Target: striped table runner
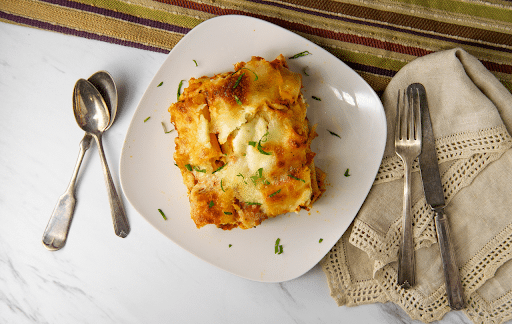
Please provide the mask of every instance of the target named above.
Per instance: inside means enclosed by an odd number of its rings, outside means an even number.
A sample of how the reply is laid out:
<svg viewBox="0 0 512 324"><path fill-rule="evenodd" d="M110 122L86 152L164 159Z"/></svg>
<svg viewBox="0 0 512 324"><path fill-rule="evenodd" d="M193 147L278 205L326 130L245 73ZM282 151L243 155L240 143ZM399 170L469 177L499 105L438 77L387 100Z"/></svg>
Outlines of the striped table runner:
<svg viewBox="0 0 512 324"><path fill-rule="evenodd" d="M163 53L169 52L186 33L203 21L217 15L238 14L252 16L268 21L292 31L318 44L346 63L363 77L378 93L384 90L389 81L400 68L417 57L441 50L460 47L477 58L512 92L512 0L454 0L432 1L410 0L248 0L33 0L0 0L0 21L8 22Z"/></svg>

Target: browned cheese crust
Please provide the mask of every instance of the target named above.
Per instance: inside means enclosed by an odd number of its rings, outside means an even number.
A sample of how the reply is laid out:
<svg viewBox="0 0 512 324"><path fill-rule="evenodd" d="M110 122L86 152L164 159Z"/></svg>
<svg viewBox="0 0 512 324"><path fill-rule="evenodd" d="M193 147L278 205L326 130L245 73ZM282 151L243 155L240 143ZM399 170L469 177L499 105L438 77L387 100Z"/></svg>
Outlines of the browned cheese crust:
<svg viewBox="0 0 512 324"><path fill-rule="evenodd" d="M301 94L302 82L301 75L290 71L284 57L280 55L271 63L260 57L252 57L251 61L236 63L234 71L218 74L212 77L192 78L176 103L170 106L171 121L178 132L174 157L188 191L192 218L198 228L211 223L224 230L238 227L245 229L255 227L268 218L292 211L298 212L302 208L309 209L314 201L322 195L325 174L316 168L313 161L315 155L310 148L311 142L317 135L314 127L309 129L306 114L307 106Z"/></svg>

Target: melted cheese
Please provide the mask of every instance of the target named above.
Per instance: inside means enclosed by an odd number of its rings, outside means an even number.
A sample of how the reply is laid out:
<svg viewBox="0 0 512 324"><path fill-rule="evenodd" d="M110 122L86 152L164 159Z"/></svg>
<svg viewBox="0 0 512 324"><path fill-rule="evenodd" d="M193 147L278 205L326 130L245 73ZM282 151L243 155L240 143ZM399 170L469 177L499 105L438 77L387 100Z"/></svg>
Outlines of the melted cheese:
<svg viewBox="0 0 512 324"><path fill-rule="evenodd" d="M269 62L254 56L251 61L236 63L234 71L197 79L192 78L177 103L170 106L171 120L178 132L174 157L187 187L191 206L191 216L198 228L211 223L223 229L238 227L245 229L259 225L264 219L308 207L322 194L325 175L315 168L310 147L312 139L316 136L314 129L309 129L306 117L306 104L300 91L302 86L301 75L288 70L284 57L280 55L276 60Z"/></svg>

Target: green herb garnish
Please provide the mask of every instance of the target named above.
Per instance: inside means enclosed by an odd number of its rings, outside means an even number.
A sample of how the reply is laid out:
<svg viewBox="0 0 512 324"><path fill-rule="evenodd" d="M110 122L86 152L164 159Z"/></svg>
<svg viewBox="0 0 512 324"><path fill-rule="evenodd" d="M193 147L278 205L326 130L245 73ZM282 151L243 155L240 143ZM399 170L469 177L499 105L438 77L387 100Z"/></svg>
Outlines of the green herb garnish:
<svg viewBox="0 0 512 324"><path fill-rule="evenodd" d="M254 185L256 186L258 180L263 178L262 174L263 168L259 168L257 171L257 174L254 176L252 176L250 177L253 182Z"/></svg>
<svg viewBox="0 0 512 324"><path fill-rule="evenodd" d="M198 64L196 60L193 60L193 63L194 61L196 68L198 65Z"/></svg>
<svg viewBox="0 0 512 324"><path fill-rule="evenodd" d="M269 133L268 130L262 137L258 143L257 146L258 151L262 154L267 155L271 155L271 153L269 152L264 151L262 146L261 145L262 141L264 144L267 140L267 137Z"/></svg>
<svg viewBox="0 0 512 324"><path fill-rule="evenodd" d="M305 183L305 180L301 179L289 174L288 176L296 180L297 180L301 181Z"/></svg>
<svg viewBox="0 0 512 324"><path fill-rule="evenodd" d="M339 138L341 138L340 135L337 134L329 130L327 130L330 134Z"/></svg>
<svg viewBox="0 0 512 324"><path fill-rule="evenodd" d="M159 212L162 216L164 220L167 220L167 217L166 216L161 209L158 209Z"/></svg>
<svg viewBox="0 0 512 324"><path fill-rule="evenodd" d="M188 171L192 171L192 166L190 164L186 164L185 167L186 167Z"/></svg>
<svg viewBox="0 0 512 324"><path fill-rule="evenodd" d="M310 76L309 75L306 71L307 67L306 66L303 70L303 72L306 76Z"/></svg>
<svg viewBox="0 0 512 324"><path fill-rule="evenodd" d="M242 103L239 98L235 95L233 95L237 104L240 105L242 105Z"/></svg>
<svg viewBox="0 0 512 324"><path fill-rule="evenodd" d="M229 212L224 211L224 214L227 215L233 215L231 214L233 213Z"/></svg>
<svg viewBox="0 0 512 324"><path fill-rule="evenodd" d="M220 185L221 187L221 189L224 193L225 191L223 187L223 179L221 179Z"/></svg>
<svg viewBox="0 0 512 324"><path fill-rule="evenodd" d="M159 87L163 85L163 81L161 82L156 86Z"/></svg>
<svg viewBox="0 0 512 324"><path fill-rule="evenodd" d="M280 242L280 238L278 238L277 240L276 238L275 247L275 254L282 254L283 252L283 246L279 244Z"/></svg>
<svg viewBox="0 0 512 324"><path fill-rule="evenodd" d="M347 168L344 174L345 177L349 177L350 176L349 171L349 169Z"/></svg>
<svg viewBox="0 0 512 324"><path fill-rule="evenodd" d="M218 168L214 171L211 173L213 174L219 171L224 168L227 164L227 163Z"/></svg>
<svg viewBox="0 0 512 324"><path fill-rule="evenodd" d="M206 170L204 169L200 169L199 167L195 166L193 167L195 171L203 173L206 173Z"/></svg>
<svg viewBox="0 0 512 324"><path fill-rule="evenodd" d="M172 129L168 131L167 130L166 126L165 126L164 122L161 122L161 124L164 130L165 135L166 134L170 133L174 131L174 129Z"/></svg>
<svg viewBox="0 0 512 324"><path fill-rule="evenodd" d="M261 145L261 141L259 142L258 143L257 148L260 153L266 155L271 155L271 153L269 152L264 151Z"/></svg>
<svg viewBox="0 0 512 324"><path fill-rule="evenodd" d="M318 101L321 101L321 99L315 96L312 96L312 98Z"/></svg>
<svg viewBox="0 0 512 324"><path fill-rule="evenodd" d="M264 144L267 140L268 132L266 132L259 141L257 144L255 141L249 141L248 143L249 145L254 147L257 148L260 153L266 155L271 155L272 153L264 151L262 145L261 146L262 141Z"/></svg>
<svg viewBox="0 0 512 324"><path fill-rule="evenodd" d="M291 59L295 59L303 56L312 55L309 51L305 51L298 53L288 58Z"/></svg>
<svg viewBox="0 0 512 324"><path fill-rule="evenodd" d="M148 117L144 120L144 123L148 121L151 117L150 116Z"/></svg>
<svg viewBox="0 0 512 324"><path fill-rule="evenodd" d="M242 73L238 78L235 83L233 87L233 89L237 87L242 79L242 78L245 74L246 73Z"/></svg>
<svg viewBox="0 0 512 324"><path fill-rule="evenodd" d="M261 205L261 203L255 202L245 202L245 204L250 205Z"/></svg>
<svg viewBox="0 0 512 324"><path fill-rule="evenodd" d="M183 81L185 80L181 80L178 87L177 94L177 99L178 101L181 94L181 88L183 84Z"/></svg>
<svg viewBox="0 0 512 324"><path fill-rule="evenodd" d="M278 194L279 192L280 194L281 189L277 190L277 191L273 193L268 196L270 198Z"/></svg>
<svg viewBox="0 0 512 324"><path fill-rule="evenodd" d="M229 244L229 248L232 247L232 244Z"/></svg>
<svg viewBox="0 0 512 324"><path fill-rule="evenodd" d="M321 237L319 240L319 242L320 244L323 240Z"/></svg>
<svg viewBox="0 0 512 324"><path fill-rule="evenodd" d="M245 180L244 174L243 176L240 172L237 176L242 178L242 180L246 185L247 183Z"/></svg>
<svg viewBox="0 0 512 324"><path fill-rule="evenodd" d="M231 75L233 75L240 71L244 69L249 71L253 73L255 76L254 82L255 81L259 80L258 79L258 78L257 74L253 71L247 68L243 67L244 68L241 68L232 73Z"/></svg>
<svg viewBox="0 0 512 324"><path fill-rule="evenodd" d="M209 208L213 207L214 205L214 201L213 200L209 202L208 207Z"/></svg>

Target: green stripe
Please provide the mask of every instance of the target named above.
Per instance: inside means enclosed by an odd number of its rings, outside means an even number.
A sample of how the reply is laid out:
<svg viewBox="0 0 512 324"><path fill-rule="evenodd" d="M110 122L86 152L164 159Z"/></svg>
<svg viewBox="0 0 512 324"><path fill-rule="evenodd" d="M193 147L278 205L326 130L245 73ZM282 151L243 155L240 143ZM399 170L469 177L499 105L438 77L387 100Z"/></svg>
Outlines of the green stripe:
<svg viewBox="0 0 512 324"><path fill-rule="evenodd" d="M505 87L508 91L512 93L512 82L506 81L502 79L500 79L500 81Z"/></svg>
<svg viewBox="0 0 512 324"><path fill-rule="evenodd" d="M400 2L404 4L410 4L431 9L435 9L444 11L448 13L457 13L473 17L477 17L504 22L512 23L512 9L500 8L474 2L465 2L445 0L433 0L429 1L419 0L398 0L395 2Z"/></svg>
<svg viewBox="0 0 512 324"><path fill-rule="evenodd" d="M371 66L389 70L396 71L400 70L404 66L409 63L400 60L373 55L366 53L351 52L346 50L337 49L329 48L324 48L328 51L345 62L351 62L369 66Z"/></svg>
<svg viewBox="0 0 512 324"><path fill-rule="evenodd" d="M77 2L116 11L138 17L174 25L187 28L193 28L203 21L203 20L181 14L175 14L161 10L149 8L137 5L131 4L116 0L111 0L107 2L103 0L78 0Z"/></svg>

